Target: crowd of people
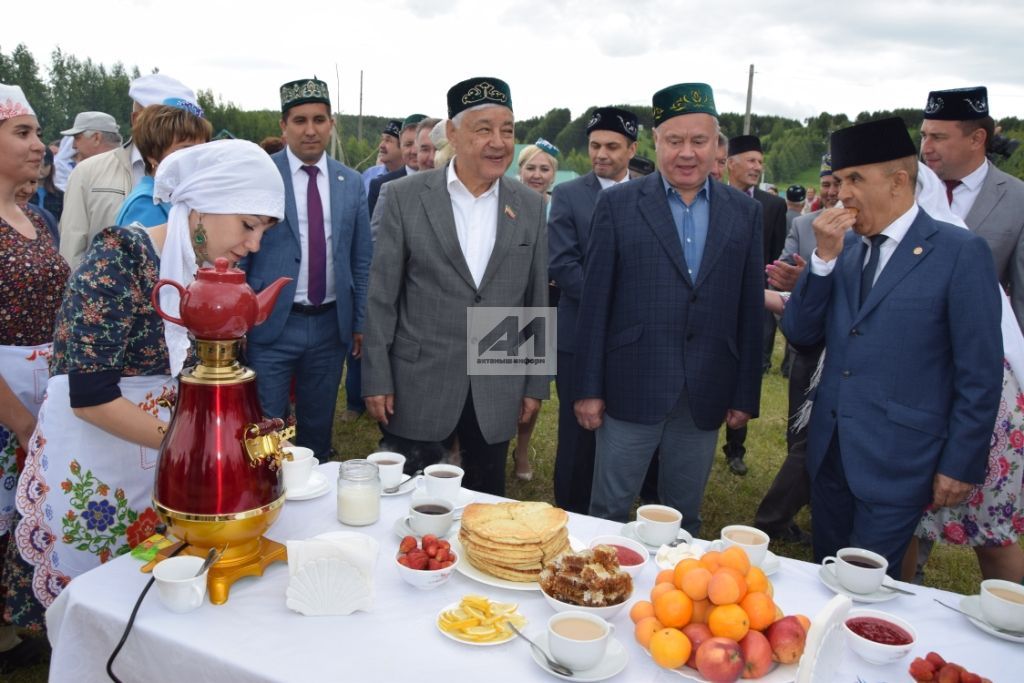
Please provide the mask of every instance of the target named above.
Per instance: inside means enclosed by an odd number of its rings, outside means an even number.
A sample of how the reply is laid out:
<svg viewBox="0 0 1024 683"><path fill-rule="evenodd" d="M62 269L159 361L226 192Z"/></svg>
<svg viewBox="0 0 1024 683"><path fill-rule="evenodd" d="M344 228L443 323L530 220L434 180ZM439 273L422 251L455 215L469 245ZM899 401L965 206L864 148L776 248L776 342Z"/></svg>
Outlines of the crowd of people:
<svg viewBox="0 0 1024 683"><path fill-rule="evenodd" d="M513 92L501 78L472 77L449 88L445 119L413 114L382 129L376 164L361 174L326 154L334 125L328 86L314 77L281 85L280 136L255 143L210 140L212 130L190 88L164 74L150 74L131 82L131 137L122 142L116 120L103 112L81 112L52 148L43 144L31 105L17 85L0 85L0 260L9 265L0 277L0 672L45 658L45 642L17 630L42 628L44 610L76 576L127 551L150 534L158 521L150 498L158 448L174 409L177 373L192 360L187 332L156 315L149 296L159 277L187 283L220 256L242 269L254 290L290 277L267 321L250 332L245 349L265 416L293 420L296 444L310 448L321 462L360 454L334 452L332 434L341 382L345 380L344 422L367 415L379 424L381 448L405 454L408 473L440 461L458 461L471 489L503 496L510 454L519 480L533 478L531 437L552 376L521 371L498 374L467 371L483 309L557 308L558 435L553 486L557 506L625 523L638 497L676 507L688 532L700 534L701 508L722 424L729 471L744 476L747 424L759 414L761 386L778 330L786 337L789 398L786 456L753 521L775 539L811 544L816 560L851 545L879 552L895 577L915 577L935 540L973 547L985 578L1024 579L1022 476L1024 472L1024 281L1024 182L999 171L985 156L994 129L985 88L936 91L927 96L920 151L898 117L835 130L815 188L789 186L783 196L762 189L763 149L756 135L724 135L710 85L681 82L653 93L655 165L635 159L640 128L636 115L614 106L596 108L586 126L591 172L555 185L561 152L544 138L515 151ZM810 534L793 520L810 504Z"/></svg>

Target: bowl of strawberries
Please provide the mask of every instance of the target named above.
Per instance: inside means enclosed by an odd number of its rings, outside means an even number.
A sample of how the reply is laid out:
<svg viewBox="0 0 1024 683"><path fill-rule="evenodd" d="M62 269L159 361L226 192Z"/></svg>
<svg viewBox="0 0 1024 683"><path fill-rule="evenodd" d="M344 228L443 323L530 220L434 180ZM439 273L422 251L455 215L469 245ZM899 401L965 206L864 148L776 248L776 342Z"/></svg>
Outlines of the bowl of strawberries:
<svg viewBox="0 0 1024 683"><path fill-rule="evenodd" d="M452 550L448 541L428 533L419 542L413 535L403 537L395 561L399 574L404 581L414 587L425 590L433 589L448 581L459 561L458 557Z"/></svg>

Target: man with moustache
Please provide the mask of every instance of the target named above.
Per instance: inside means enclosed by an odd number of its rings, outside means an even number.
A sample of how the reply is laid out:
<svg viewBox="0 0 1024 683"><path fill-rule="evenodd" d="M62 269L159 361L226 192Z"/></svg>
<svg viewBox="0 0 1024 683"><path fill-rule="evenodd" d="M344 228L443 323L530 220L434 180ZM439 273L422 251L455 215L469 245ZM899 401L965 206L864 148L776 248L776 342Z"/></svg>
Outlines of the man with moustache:
<svg viewBox="0 0 1024 683"><path fill-rule="evenodd" d="M399 143L402 121L389 120L381 132L376 164L363 172L362 177L365 192L368 196L372 180L387 173L397 170L401 167L403 158Z"/></svg>
<svg viewBox="0 0 1024 683"><path fill-rule="evenodd" d="M456 84L448 92L447 138L457 151L454 159L446 167L418 173L390 184L372 264L362 389L369 414L380 422L386 441L407 455L419 449L441 454L458 437L467 488L502 495L505 489L505 467L509 443L519 424L528 422L548 395L548 376L519 374L499 375L470 374L467 335L474 307L545 307L547 300L547 247L544 206L540 195L504 175L513 158L514 124L510 91L504 80L478 76Z"/></svg>
<svg viewBox="0 0 1024 683"><path fill-rule="evenodd" d="M810 417L806 458L811 482L814 557L818 561L849 545L874 551L887 558L889 575L899 578L901 561L925 505L958 505L985 476L990 438L1002 386L1002 355L999 290L990 250L983 239L957 227L936 221L918 208L914 197L917 169L916 150L901 118L888 118L837 130L831 137L832 163L843 207L824 210L814 222L816 248L785 309L781 327L794 345L826 344L825 363Z"/></svg>
<svg viewBox="0 0 1024 683"><path fill-rule="evenodd" d="M614 107L602 107L595 110L587 125L588 149L593 171L581 177L556 186L552 194L548 226L549 234L550 275L562 293L558 303L558 372L556 383L559 399L558 441L554 475L554 492L556 505L570 511L586 514L589 510L595 445L594 432L580 427L573 411L573 376L576 324L584 277L584 258L587 251L593 210L602 189L629 181L628 167L637 150L638 118L628 111Z"/></svg>
<svg viewBox="0 0 1024 683"><path fill-rule="evenodd" d="M399 152L401 156L402 165L376 178L372 179L369 186L368 199L369 214L372 216L380 195L382 185L393 180L413 174L419 169L418 158L418 151L416 146L417 124L427 117L422 114L414 114L409 116L403 121L399 135Z"/></svg>
<svg viewBox="0 0 1024 683"><path fill-rule="evenodd" d="M659 498L683 514L683 527L696 536L700 528L700 509L721 422L738 429L758 413L761 381L761 345L764 309L761 205L735 189L709 179L720 133L711 87L701 83L672 85L653 95L657 173L600 192L592 220L576 334L575 413L582 427L597 431L595 468L590 515L626 522L655 449L660 449Z"/></svg>
<svg viewBox="0 0 1024 683"><path fill-rule="evenodd" d="M247 357L256 372L260 403L266 417L285 418L287 413L291 381L295 378L296 444L310 448L321 463L332 457L332 426L345 354L350 350L356 358L361 351L371 246L365 199L359 174L329 157L325 152L334 125L327 84L314 78L295 81L281 85L282 118L280 124L286 148L272 156L285 181L287 218L264 236L261 250L248 256L247 281L258 292L283 275L293 280L283 288L268 319L248 333Z"/></svg>
<svg viewBox="0 0 1024 683"><path fill-rule="evenodd" d="M924 119L921 130L921 155L923 160L945 183L952 212L963 219L970 230L984 238L992 251L999 280L1007 288L1018 324L1024 328L1024 182L1000 170L986 158L986 150L993 137L995 124L990 115L986 87L977 87L930 92L924 111Z"/></svg>

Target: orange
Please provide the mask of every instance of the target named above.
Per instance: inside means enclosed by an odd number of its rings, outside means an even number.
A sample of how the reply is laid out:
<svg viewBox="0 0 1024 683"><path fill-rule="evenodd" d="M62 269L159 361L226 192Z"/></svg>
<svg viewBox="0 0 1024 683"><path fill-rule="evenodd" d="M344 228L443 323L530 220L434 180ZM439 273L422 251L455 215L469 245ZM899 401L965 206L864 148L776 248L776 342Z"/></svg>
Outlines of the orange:
<svg viewBox="0 0 1024 683"><path fill-rule="evenodd" d="M676 585L686 593L692 600L705 600L708 596L708 586L712 577L712 573L702 566L697 566L685 574L682 578L681 584L677 581Z"/></svg>
<svg viewBox="0 0 1024 683"><path fill-rule="evenodd" d="M690 622L693 609L693 604L690 598L682 591L674 589L659 596L654 602L654 613L658 620L667 627L680 628Z"/></svg>
<svg viewBox="0 0 1024 683"><path fill-rule="evenodd" d="M663 583L658 583L652 588L650 596L652 604L658 597L668 591L677 590L675 586L672 582L661 582Z"/></svg>
<svg viewBox="0 0 1024 683"><path fill-rule="evenodd" d="M655 580L655 584L666 582L672 583L674 580L674 569L666 569L659 572Z"/></svg>
<svg viewBox="0 0 1024 683"><path fill-rule="evenodd" d="M713 573L719 568L720 562L721 552L712 550L705 552L699 561L706 568Z"/></svg>
<svg viewBox="0 0 1024 683"><path fill-rule="evenodd" d="M741 640L749 630L750 626L747 614L739 605L733 604L715 606L708 616L707 624L714 636L730 638L736 641Z"/></svg>
<svg viewBox="0 0 1024 683"><path fill-rule="evenodd" d="M809 632L811 624L810 619L805 615L801 614L797 614L793 616L795 616L798 620L804 626L805 632Z"/></svg>
<svg viewBox="0 0 1024 683"><path fill-rule="evenodd" d="M748 555L743 549L737 546L731 546L721 552L720 562L721 566L728 567L735 569L745 576L751 567Z"/></svg>
<svg viewBox="0 0 1024 683"><path fill-rule="evenodd" d="M678 562L674 569L674 582L677 588L682 589L682 578L688 573L695 568L701 567L699 560L692 558L686 558Z"/></svg>
<svg viewBox="0 0 1024 683"><path fill-rule="evenodd" d="M771 584L764 572L758 567L751 566L746 574L745 579L747 583L748 590L751 592L762 592L769 593Z"/></svg>
<svg viewBox="0 0 1024 683"><path fill-rule="evenodd" d="M655 632L650 639L650 652L656 663L665 668L675 669L683 665L691 655L692 645L688 637L679 630L674 628L664 628Z"/></svg>
<svg viewBox="0 0 1024 683"><path fill-rule="evenodd" d="M693 613L691 617L691 623L702 623L706 624L708 615L714 606L708 599L693 601Z"/></svg>
<svg viewBox="0 0 1024 683"><path fill-rule="evenodd" d="M649 649L651 637L654 632L664 628L664 626L653 615L642 619L636 623L634 633L636 641L645 648Z"/></svg>
<svg viewBox="0 0 1024 683"><path fill-rule="evenodd" d="M741 600L740 605L748 616L750 628L758 631L762 631L775 621L775 606L771 597L762 592L750 592Z"/></svg>
<svg viewBox="0 0 1024 683"><path fill-rule="evenodd" d="M653 616L654 612L653 606L651 602L644 600L636 601L631 608L629 614L634 624L639 622L643 618Z"/></svg>
<svg viewBox="0 0 1024 683"><path fill-rule="evenodd" d="M721 605L738 603L747 594L747 588L745 580L736 569L722 567L713 573L708 586L708 597L715 605Z"/></svg>

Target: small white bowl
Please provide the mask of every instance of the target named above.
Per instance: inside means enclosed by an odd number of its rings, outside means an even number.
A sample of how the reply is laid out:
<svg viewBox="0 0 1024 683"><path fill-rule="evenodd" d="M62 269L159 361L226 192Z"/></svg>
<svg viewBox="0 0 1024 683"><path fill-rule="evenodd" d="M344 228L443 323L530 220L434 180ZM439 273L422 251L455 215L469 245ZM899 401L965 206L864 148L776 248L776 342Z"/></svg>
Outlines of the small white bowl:
<svg viewBox="0 0 1024 683"><path fill-rule="evenodd" d="M917 640L916 630L906 621L886 612L866 609L851 610L843 620L843 629L846 634L847 641L853 651L867 661L874 664L885 665L899 660L906 656L913 648ZM868 617L881 620L898 627L908 633L911 638L911 642L903 645L892 645L875 642L852 631L848 625L849 620L860 617Z"/></svg>
<svg viewBox="0 0 1024 683"><path fill-rule="evenodd" d="M638 542L626 537L617 535L603 535L592 538L588 546L592 548L598 545L617 545L628 549L638 554L643 559L639 564L631 565L620 565L621 569L629 574L635 579L642 571L648 562L650 557L649 550L644 546Z"/></svg>
<svg viewBox="0 0 1024 683"><path fill-rule="evenodd" d="M397 561L399 555L395 556L394 563L402 579L410 585L418 589L427 590L436 588L449 580L460 560L458 554L452 553L455 559L452 565L442 569L432 570L426 569L420 570L412 569L401 564Z"/></svg>
<svg viewBox="0 0 1024 683"><path fill-rule="evenodd" d="M582 606L560 601L547 594L542 588L541 592L548 603L556 612L575 611L581 611L609 620L619 613L629 604L633 594L635 593L635 584L630 594L624 598L622 602L614 605L603 607L594 607Z"/></svg>

